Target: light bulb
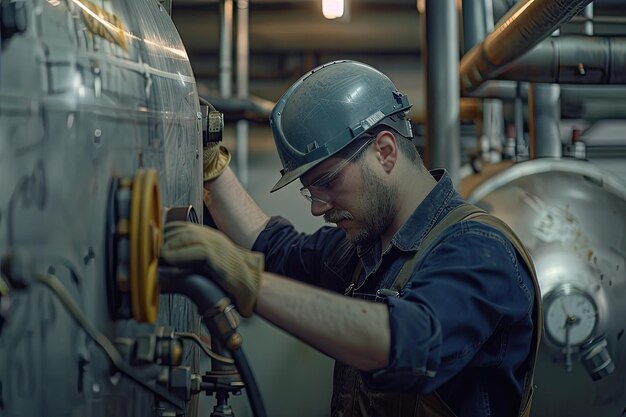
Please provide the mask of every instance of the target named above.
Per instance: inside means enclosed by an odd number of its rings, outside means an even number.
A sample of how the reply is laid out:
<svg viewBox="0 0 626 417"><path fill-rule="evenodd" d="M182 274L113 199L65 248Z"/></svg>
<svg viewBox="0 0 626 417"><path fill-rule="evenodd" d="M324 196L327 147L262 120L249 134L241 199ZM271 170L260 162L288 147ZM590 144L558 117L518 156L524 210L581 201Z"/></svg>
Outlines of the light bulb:
<svg viewBox="0 0 626 417"><path fill-rule="evenodd" d="M344 13L344 0L322 0L322 12L325 18L330 19L334 19L342 17Z"/></svg>

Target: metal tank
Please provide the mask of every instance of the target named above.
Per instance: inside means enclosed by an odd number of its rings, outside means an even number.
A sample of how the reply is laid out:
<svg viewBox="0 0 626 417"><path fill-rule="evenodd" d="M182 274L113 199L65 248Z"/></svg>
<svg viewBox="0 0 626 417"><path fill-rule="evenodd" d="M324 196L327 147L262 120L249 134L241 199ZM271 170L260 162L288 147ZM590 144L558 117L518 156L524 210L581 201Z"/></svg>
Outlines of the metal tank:
<svg viewBox="0 0 626 417"><path fill-rule="evenodd" d="M608 173L587 162L574 160L538 159L517 164L480 185L470 196L471 201L507 222L516 232L531 252L536 267L543 300L544 332L536 368L532 415L536 417L560 416L577 417L615 417L624 415L626 404L626 233L626 187Z"/></svg>
<svg viewBox="0 0 626 417"><path fill-rule="evenodd" d="M0 416L162 416L174 412L158 393L170 394L178 388L172 374L164 376L164 367L147 363L165 360L148 356L154 349L155 326L168 325L178 330L198 330L199 320L189 301L178 296L146 294L150 317L158 311L157 324L138 324L123 301L111 299L110 276L116 275L122 287L124 271L111 259L111 239L121 246L125 244L110 220L129 207L130 188L141 181L154 208L151 228L160 223L158 206L194 208L201 213L201 170L202 122L195 82L187 54L167 11L155 0L1 0L0 5L1 38L0 47L0 257L4 263L0 284ZM146 354L138 367L127 372L111 365L112 346L122 353L124 344ZM193 365L197 351L184 344L183 364ZM34 278L54 278L59 285L54 291ZM185 414L195 414L191 402ZM141 335L145 344L136 344Z"/></svg>

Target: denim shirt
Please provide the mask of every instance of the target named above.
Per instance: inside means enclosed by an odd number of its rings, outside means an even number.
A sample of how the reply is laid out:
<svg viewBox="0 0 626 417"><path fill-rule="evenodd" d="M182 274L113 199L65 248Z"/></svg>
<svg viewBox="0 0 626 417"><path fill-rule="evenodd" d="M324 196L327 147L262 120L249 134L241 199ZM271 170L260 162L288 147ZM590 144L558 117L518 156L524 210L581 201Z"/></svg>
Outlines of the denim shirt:
<svg viewBox="0 0 626 417"><path fill-rule="evenodd" d="M421 393L436 391L458 417L475 416L514 416L518 414L532 340L532 314L534 291L531 276L515 249L499 231L475 221L464 221L448 228L417 263L406 285L397 297L376 297L376 289L389 288L402 266L412 255L428 232L454 208L463 202L444 170L431 171L438 183L392 239L389 248L382 254L380 242L368 247L357 247L357 253L363 265L364 274L353 295L362 298L386 302L388 306L391 346L388 367L360 374L370 390ZM252 248L265 254L266 270L342 293L349 287L356 262L349 262L341 275L326 268L328 259L332 258L337 248L345 239L344 231L333 227L323 227L312 234L299 233L282 217L273 217Z"/></svg>

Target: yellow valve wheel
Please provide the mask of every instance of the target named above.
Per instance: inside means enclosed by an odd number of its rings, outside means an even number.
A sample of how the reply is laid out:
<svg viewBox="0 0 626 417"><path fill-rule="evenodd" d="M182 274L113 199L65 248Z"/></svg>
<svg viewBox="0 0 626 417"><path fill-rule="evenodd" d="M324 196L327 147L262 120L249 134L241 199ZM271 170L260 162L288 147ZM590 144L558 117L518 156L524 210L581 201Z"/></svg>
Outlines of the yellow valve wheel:
<svg viewBox="0 0 626 417"><path fill-rule="evenodd" d="M153 170L138 170L132 184L129 226L129 244L130 248L129 267L129 286L133 317L140 322L156 323L159 299L158 272L158 256L163 236L161 200L157 172Z"/></svg>

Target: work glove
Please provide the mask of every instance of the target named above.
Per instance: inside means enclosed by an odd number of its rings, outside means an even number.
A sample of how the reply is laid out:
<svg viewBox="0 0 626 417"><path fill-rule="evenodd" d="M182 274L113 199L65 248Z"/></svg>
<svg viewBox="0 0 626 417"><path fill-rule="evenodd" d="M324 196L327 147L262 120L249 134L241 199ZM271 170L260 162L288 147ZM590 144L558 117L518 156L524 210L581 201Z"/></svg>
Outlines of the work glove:
<svg viewBox="0 0 626 417"><path fill-rule="evenodd" d="M203 181L209 181L214 179L221 175L227 167L231 159L231 155L227 148L220 146L218 142L209 142L207 146L203 148Z"/></svg>
<svg viewBox="0 0 626 417"><path fill-rule="evenodd" d="M164 230L164 243L160 251L161 258L167 263L181 267L187 267L212 280L217 284L230 296L241 315L249 318L253 312L264 266L264 257L261 253L249 251L238 246L222 233L214 229L191 223L179 221L166 223Z"/></svg>

